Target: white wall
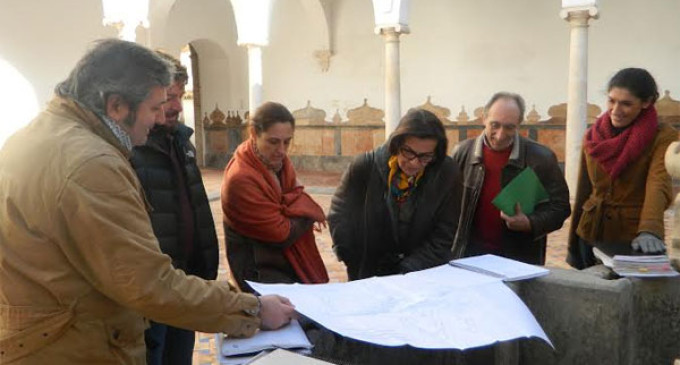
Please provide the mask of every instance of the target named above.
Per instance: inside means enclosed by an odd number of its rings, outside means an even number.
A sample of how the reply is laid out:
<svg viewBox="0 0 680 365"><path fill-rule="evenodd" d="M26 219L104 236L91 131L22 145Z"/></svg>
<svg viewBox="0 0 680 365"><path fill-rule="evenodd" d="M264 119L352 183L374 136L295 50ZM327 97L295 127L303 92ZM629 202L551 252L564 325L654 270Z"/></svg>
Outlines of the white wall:
<svg viewBox="0 0 680 365"><path fill-rule="evenodd" d="M217 103L223 111L230 109L247 109L247 49L237 46L237 35L233 12L229 0L177 0L170 10L161 42L153 47L162 47L167 49L177 56L184 45L191 43L198 55L202 103L202 111L210 113Z"/></svg>
<svg viewBox="0 0 680 365"><path fill-rule="evenodd" d="M54 86L65 78L93 40L117 35L115 29L102 26L102 1L86 0L30 0L0 0L0 56L12 65L32 83L39 103L42 107L51 97Z"/></svg>
<svg viewBox="0 0 680 365"><path fill-rule="evenodd" d="M305 11L297 1L279 1L274 9L270 46L264 50L264 99L281 101L292 110L304 107L307 100L311 100L314 107L325 109L329 120L338 108L344 119L347 110L361 105L366 97L370 105L383 107L383 74L382 39L373 33L373 17L372 2L364 0L344 0L334 2L332 27L331 31L334 47L329 71L324 73L313 56L314 37L313 33L319 31L311 28Z"/></svg>
<svg viewBox="0 0 680 365"><path fill-rule="evenodd" d="M454 117L464 104L468 112L484 104L491 93L501 89L520 92L546 119L548 106L566 102L569 34L569 24L559 17L560 0L423 0L411 2L410 34L401 36L402 86L402 110L422 104L430 94L434 103L450 108ZM303 108L308 100L328 113L327 120L338 108L344 119L347 110L361 105L365 97L372 106L383 108L383 41L373 30L373 10L370 0L332 0L331 35L334 55L328 72L323 73L312 55L319 42L318 34L299 0L279 0L274 7L270 46L263 49L264 99L281 101L292 109ZM101 2L97 0L0 0L0 56L16 68L32 85L41 106L49 99L55 84L64 78L92 40L116 34L115 29L101 26ZM658 80L661 91L668 88L676 99L680 98L680 0L600 0L601 18L590 22L589 100L603 105L606 81L619 68L633 66L648 68ZM211 112L216 102L225 109L247 109L247 50L236 45L237 35L230 1L224 0L155 0L164 5L152 8L171 9L166 18L152 13L152 19L164 19L151 24L166 28L151 30L152 47L164 47L177 56L182 46L190 42L199 50L204 111Z"/></svg>
<svg viewBox="0 0 680 365"><path fill-rule="evenodd" d="M591 38L590 49L589 97L605 102L606 82L618 69L626 67L642 67L648 69L656 79L662 96L664 90L669 89L674 99L680 100L680 20L680 0L600 0L601 17L593 22L590 31Z"/></svg>
<svg viewBox="0 0 680 365"><path fill-rule="evenodd" d="M569 40L569 24L558 16L561 2L557 0L428 0L411 2L410 34L401 36L402 110L424 103L427 96L431 94L433 103L449 107L455 117L463 104L470 115L473 109L484 104L493 92L503 90L519 92L546 118L549 106L566 102ZM295 0L278 1L273 16L271 44L264 52L264 99L280 100L292 109L304 107L306 100L311 99L313 106L327 110L328 120L338 107L342 116L347 109L358 107L366 96L370 105L383 108L383 43L381 37L373 33L372 3L367 0L342 0L333 2L332 32L334 51L329 72L323 74L312 56L313 37L300 4ZM680 98L680 23L676 19L680 11L680 0L600 0L601 19L591 21L590 40L589 100L601 106L605 102L604 88L609 77L620 68L631 66L648 68L658 80L661 90L670 89L676 100Z"/></svg>
<svg viewBox="0 0 680 365"><path fill-rule="evenodd" d="M0 91L0 109L3 113L0 128L0 146L4 145L4 140L28 122L42 109L52 96L55 85L66 78L71 70L93 40L115 35L115 29L102 26L102 10L100 1L84 0L61 0L57 1L41 0L0 0L0 72L3 90Z"/></svg>

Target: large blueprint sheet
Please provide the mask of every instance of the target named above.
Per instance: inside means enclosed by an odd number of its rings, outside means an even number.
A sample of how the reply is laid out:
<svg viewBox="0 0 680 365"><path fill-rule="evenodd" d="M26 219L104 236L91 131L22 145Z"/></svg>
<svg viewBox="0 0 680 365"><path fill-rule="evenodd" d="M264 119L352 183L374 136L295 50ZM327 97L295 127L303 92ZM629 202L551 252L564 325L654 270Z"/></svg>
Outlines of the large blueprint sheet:
<svg viewBox="0 0 680 365"><path fill-rule="evenodd" d="M552 345L546 334L521 299L499 279L446 265L408 274L366 279L351 282L312 285L292 284L265 284L249 282L251 286L261 294L278 294L288 297L296 307L297 311L336 333L355 339L386 346L410 345L414 347L430 349L465 349L523 337L538 337Z"/></svg>

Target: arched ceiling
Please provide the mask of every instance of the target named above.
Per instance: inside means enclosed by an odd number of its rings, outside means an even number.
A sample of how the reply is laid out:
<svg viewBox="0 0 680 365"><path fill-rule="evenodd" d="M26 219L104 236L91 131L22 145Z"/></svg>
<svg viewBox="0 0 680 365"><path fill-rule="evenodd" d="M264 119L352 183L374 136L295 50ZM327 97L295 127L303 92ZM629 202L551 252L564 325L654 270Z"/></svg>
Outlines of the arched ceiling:
<svg viewBox="0 0 680 365"><path fill-rule="evenodd" d="M299 0L308 16L311 27L313 30L312 34L318 35L312 48L319 51L325 51L332 54L332 33L331 35L332 8L333 0ZM163 38L168 24L168 17L173 7L178 0L150 0L149 18L151 29L151 41L152 45L162 44L164 40ZM222 0L229 3L229 0ZM279 5L284 4L281 1Z"/></svg>

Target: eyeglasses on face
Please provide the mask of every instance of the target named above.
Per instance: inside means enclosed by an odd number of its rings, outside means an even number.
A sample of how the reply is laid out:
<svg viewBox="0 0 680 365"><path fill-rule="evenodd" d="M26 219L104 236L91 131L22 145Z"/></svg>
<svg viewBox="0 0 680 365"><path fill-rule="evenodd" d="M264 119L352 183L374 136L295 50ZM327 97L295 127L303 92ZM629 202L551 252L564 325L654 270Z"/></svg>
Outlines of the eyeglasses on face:
<svg viewBox="0 0 680 365"><path fill-rule="evenodd" d="M410 147L403 145L399 149L400 154L409 161L417 158L420 163L427 164L431 162L436 158L434 152L418 153L414 152Z"/></svg>

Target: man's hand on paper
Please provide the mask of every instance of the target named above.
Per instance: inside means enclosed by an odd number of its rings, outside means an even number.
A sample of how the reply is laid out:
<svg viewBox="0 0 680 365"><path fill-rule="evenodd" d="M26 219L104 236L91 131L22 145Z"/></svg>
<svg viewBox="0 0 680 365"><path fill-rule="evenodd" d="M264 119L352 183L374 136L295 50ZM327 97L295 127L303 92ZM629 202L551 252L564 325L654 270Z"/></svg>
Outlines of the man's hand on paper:
<svg viewBox="0 0 680 365"><path fill-rule="evenodd" d="M522 212L521 207L518 202L515 206L515 215L511 216L506 215L503 211L500 212L501 218L505 221L507 228L514 231L523 232L531 232L532 228L531 223L527 216Z"/></svg>
<svg viewBox="0 0 680 365"><path fill-rule="evenodd" d="M261 305L260 313L261 323L261 328L264 330L275 330L289 323L291 319L296 318L295 307L288 298L277 295L265 295L260 297Z"/></svg>
<svg viewBox="0 0 680 365"><path fill-rule="evenodd" d="M666 252L666 248L664 242L651 233L645 232L640 232L640 234L632 241L631 246L633 250L642 252L645 254L662 254Z"/></svg>

